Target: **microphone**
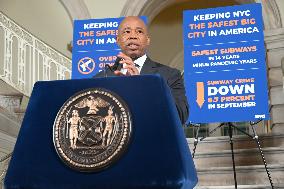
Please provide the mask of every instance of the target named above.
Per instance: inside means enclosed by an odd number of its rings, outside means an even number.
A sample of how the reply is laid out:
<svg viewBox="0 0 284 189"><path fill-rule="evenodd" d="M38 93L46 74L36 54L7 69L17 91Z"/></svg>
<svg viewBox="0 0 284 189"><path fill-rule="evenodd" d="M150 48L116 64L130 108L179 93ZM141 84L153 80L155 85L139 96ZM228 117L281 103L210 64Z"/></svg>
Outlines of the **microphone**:
<svg viewBox="0 0 284 189"><path fill-rule="evenodd" d="M119 63L122 59L123 58L117 57L115 62L113 66L112 65L111 69L113 72L117 70L120 70L121 69L123 65Z"/></svg>
<svg viewBox="0 0 284 189"><path fill-rule="evenodd" d="M117 70L120 70L121 69L123 65L119 63L122 59L123 58L117 57L114 64L111 66L108 64L105 65L104 72L104 77L107 77L107 68L113 72Z"/></svg>
<svg viewBox="0 0 284 189"><path fill-rule="evenodd" d="M113 72L117 70L119 70L122 74L126 75L127 71L128 70L123 68L123 64L118 63L122 60L123 60L122 58L118 57L117 57L113 65L114 66L107 65L105 66L104 73L105 77L107 77L107 72L106 67L108 68Z"/></svg>
<svg viewBox="0 0 284 189"><path fill-rule="evenodd" d="M127 71L127 69L123 68L123 66L124 64L119 63L122 59L123 61L123 58L117 57L117 58L112 68L113 70L113 72L117 70L119 70L122 74L126 75Z"/></svg>

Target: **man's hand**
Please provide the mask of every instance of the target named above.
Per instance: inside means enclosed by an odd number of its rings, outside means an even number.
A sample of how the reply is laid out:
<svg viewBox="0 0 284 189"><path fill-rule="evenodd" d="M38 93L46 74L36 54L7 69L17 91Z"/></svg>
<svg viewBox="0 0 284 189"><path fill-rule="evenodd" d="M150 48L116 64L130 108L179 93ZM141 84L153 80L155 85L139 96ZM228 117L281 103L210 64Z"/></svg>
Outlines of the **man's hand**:
<svg viewBox="0 0 284 189"><path fill-rule="evenodd" d="M116 75L121 75L119 76L125 75L129 76L130 75L138 75L140 74L138 69L136 68L134 63L132 59L128 56L121 52L116 56L123 59L119 62L119 63L123 65L123 68L127 70L126 74L123 74L121 71L117 70L113 73Z"/></svg>

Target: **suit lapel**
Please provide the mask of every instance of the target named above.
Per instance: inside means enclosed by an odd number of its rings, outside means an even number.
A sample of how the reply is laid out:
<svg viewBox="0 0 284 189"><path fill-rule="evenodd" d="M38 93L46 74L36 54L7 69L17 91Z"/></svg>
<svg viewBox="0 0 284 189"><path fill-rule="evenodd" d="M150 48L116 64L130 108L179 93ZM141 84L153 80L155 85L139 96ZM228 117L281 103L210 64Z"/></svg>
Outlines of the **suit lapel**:
<svg viewBox="0 0 284 189"><path fill-rule="evenodd" d="M149 74L153 74L157 73L157 64L154 62L148 57L147 58L141 70L141 74L140 72L141 75Z"/></svg>

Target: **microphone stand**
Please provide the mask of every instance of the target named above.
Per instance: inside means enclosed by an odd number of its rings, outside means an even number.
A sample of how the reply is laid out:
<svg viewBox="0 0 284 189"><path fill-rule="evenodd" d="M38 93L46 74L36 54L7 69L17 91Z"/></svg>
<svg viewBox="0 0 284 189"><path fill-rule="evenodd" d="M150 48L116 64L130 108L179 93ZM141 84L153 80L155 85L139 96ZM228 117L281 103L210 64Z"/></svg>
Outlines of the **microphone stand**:
<svg viewBox="0 0 284 189"><path fill-rule="evenodd" d="M107 74L107 68L112 71L113 71L110 65L108 64L106 64L104 68L104 77L108 77Z"/></svg>

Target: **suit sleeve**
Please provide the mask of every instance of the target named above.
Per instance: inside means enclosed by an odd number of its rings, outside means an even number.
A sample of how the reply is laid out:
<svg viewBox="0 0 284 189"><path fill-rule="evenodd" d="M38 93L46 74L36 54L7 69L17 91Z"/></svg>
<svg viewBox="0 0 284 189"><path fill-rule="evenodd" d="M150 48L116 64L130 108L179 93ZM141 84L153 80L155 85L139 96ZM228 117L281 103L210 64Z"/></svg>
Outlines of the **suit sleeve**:
<svg viewBox="0 0 284 189"><path fill-rule="evenodd" d="M185 97L185 92L184 83L183 79L179 70L174 69L174 72L172 69L169 77L167 82L170 88L175 101L179 116L182 123L183 124L185 123L188 117L189 113L189 108L186 96Z"/></svg>

